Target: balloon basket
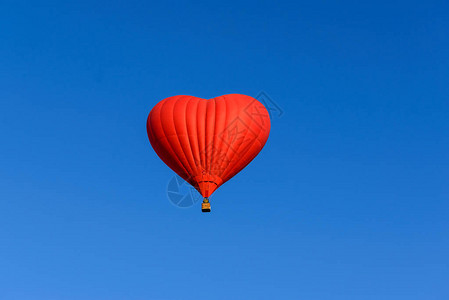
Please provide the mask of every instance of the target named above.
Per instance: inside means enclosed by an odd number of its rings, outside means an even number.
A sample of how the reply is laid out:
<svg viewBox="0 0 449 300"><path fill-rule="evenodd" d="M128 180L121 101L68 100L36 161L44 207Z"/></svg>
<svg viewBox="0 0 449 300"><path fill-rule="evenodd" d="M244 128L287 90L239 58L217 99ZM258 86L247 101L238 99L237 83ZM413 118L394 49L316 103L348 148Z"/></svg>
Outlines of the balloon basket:
<svg viewBox="0 0 449 300"><path fill-rule="evenodd" d="M210 212L211 210L210 202L209 202L208 198L204 198L202 205L202 212Z"/></svg>

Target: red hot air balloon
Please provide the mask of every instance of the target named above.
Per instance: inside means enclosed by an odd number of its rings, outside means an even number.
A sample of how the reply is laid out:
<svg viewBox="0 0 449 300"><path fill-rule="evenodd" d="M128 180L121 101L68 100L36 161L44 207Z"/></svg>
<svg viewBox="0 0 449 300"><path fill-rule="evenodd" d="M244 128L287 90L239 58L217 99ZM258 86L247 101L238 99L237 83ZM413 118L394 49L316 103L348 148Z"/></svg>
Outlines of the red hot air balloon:
<svg viewBox="0 0 449 300"><path fill-rule="evenodd" d="M204 197L202 212L210 211L210 204L208 198L215 190L239 172L253 160L261 150L267 141L270 130L270 119L267 109L257 100L249 96L238 94L229 94L207 100L191 96L180 95L167 98L159 102L150 112L147 121L147 131L150 142L156 153L170 168L191 185Z"/></svg>

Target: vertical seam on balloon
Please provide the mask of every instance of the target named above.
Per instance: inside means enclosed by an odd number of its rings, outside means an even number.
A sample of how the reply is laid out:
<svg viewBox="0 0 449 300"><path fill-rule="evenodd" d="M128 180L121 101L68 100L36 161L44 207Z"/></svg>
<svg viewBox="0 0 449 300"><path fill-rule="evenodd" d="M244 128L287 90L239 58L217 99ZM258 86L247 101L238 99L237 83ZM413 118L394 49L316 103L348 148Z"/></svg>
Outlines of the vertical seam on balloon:
<svg viewBox="0 0 449 300"><path fill-rule="evenodd" d="M167 137L167 142L170 148L177 160L179 165L184 169L184 173L187 175L189 174L187 170L182 162L174 150L169 138ZM165 137L166 135L166 134L162 121L162 116L161 118L162 111L167 102L168 101L164 101L159 112L159 117L161 125L162 130L164 134Z"/></svg>
<svg viewBox="0 0 449 300"><path fill-rule="evenodd" d="M193 168L189 161L188 161L190 166L192 170L191 174L189 174L191 178L189 178L189 181L191 181L192 177L196 172L196 166L195 159L196 159L191 145L188 125L187 118L187 108L189 105L192 99L192 97L189 97L186 104L185 115L185 126L187 133L187 138L189 147L187 148L191 149L191 153L193 160L193 164L194 164Z"/></svg>
<svg viewBox="0 0 449 300"><path fill-rule="evenodd" d="M209 98L206 103L206 116L205 135L205 147L204 151L205 155L205 167L206 173L209 173L209 163L208 150L209 142L210 142L208 138L208 123L209 125L208 118L208 112L210 104L209 105L210 101Z"/></svg>
<svg viewBox="0 0 449 300"><path fill-rule="evenodd" d="M213 117L214 115L213 129L213 133L211 145L212 149L211 150L211 154L209 170L209 175L212 176L212 172L213 164L215 156L215 143L216 125L217 117L216 110L216 106L215 97L208 101L213 101L214 106L214 110Z"/></svg>
<svg viewBox="0 0 449 300"><path fill-rule="evenodd" d="M199 122L198 116L198 112L200 105L200 100L198 100L197 103L196 114L194 120L195 120L196 128L196 143L198 146L199 163L199 167L201 174L202 172L202 162L200 145L199 140L199 131L198 120ZM198 165L197 168L198 170Z"/></svg>
<svg viewBox="0 0 449 300"><path fill-rule="evenodd" d="M205 155L206 155L206 175L210 177L212 155L213 151L209 151L210 147L209 146L213 147L213 143L214 137L212 134L212 140L211 142L209 138L208 140L209 134L209 130L207 127L206 132ZM206 111L206 117L210 106L211 106L211 102L213 102L214 98L207 100ZM205 193L208 194L209 192L209 183L205 183L206 189ZM208 126L209 122L208 118L206 118L206 126ZM214 123L213 121L212 126L216 125L215 124L215 117L214 119ZM215 127L211 128L214 129L214 128Z"/></svg>
<svg viewBox="0 0 449 300"><path fill-rule="evenodd" d="M204 169L207 173L207 155L206 151L207 145L207 123L208 101L206 100L205 114L204 125L204 146L206 148L201 151L204 153L205 160L204 158ZM202 170L201 181L204 181L204 173Z"/></svg>
<svg viewBox="0 0 449 300"><path fill-rule="evenodd" d="M212 174L212 170L214 167L215 162L216 150L218 150L215 146L215 139L217 124L217 111L216 102L215 98L212 99L214 106L214 110L213 117L214 115L213 129L213 133L211 146L212 146L210 161L209 172L208 172L210 177L214 176L216 176ZM210 187L210 183L209 182L208 187Z"/></svg>
<svg viewBox="0 0 449 300"><path fill-rule="evenodd" d="M223 132L226 128L227 120L227 102L225 94L223 97L224 109L225 112L224 113L225 116L223 124L224 124L225 128L224 127ZM220 144L218 148L219 149L221 149L223 144L223 138L220 138ZM224 172L220 172L219 175L217 173L217 178L218 176L221 180L221 174ZM227 151L226 154L223 159L226 160L227 158ZM230 148L226 149L229 150L229 149ZM220 132L219 134L221 134Z"/></svg>

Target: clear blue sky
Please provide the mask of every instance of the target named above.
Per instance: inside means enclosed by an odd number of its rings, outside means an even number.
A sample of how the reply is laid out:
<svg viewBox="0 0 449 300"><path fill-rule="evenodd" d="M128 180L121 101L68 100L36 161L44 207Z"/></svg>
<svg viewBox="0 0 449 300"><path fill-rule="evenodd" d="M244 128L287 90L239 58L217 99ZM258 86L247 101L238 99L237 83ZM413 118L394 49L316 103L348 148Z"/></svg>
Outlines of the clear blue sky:
<svg viewBox="0 0 449 300"><path fill-rule="evenodd" d="M39 1L2 0L0 10L0 300L229 299L426 299L449 299L449 187L449 26L447 1L221 1L202 3L166 1ZM256 96L262 89L284 110L282 117L273 117L271 135L265 148L251 165L213 194L213 213L201 214L199 204L185 210L174 206L167 199L167 185L174 173L158 159L147 140L145 122L150 109L162 98L182 94L208 98L234 92Z"/></svg>

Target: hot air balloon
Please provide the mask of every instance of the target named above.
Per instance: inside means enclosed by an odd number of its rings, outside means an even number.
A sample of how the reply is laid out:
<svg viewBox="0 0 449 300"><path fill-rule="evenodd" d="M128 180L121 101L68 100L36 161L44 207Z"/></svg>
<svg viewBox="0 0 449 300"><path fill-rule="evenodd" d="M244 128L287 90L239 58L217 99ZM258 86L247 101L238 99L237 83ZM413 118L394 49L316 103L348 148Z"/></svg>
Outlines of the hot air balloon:
<svg viewBox="0 0 449 300"><path fill-rule="evenodd" d="M147 131L150 142L155 151L162 161L182 178L194 187L204 198L202 205L202 212L210 212L210 205L209 198L218 188L248 165L258 154L264 146L268 138L270 130L270 120L268 111L259 101L249 96L238 94L230 94L210 99L204 99L196 97L183 95L170 97L161 101L150 111L147 121Z"/></svg>

